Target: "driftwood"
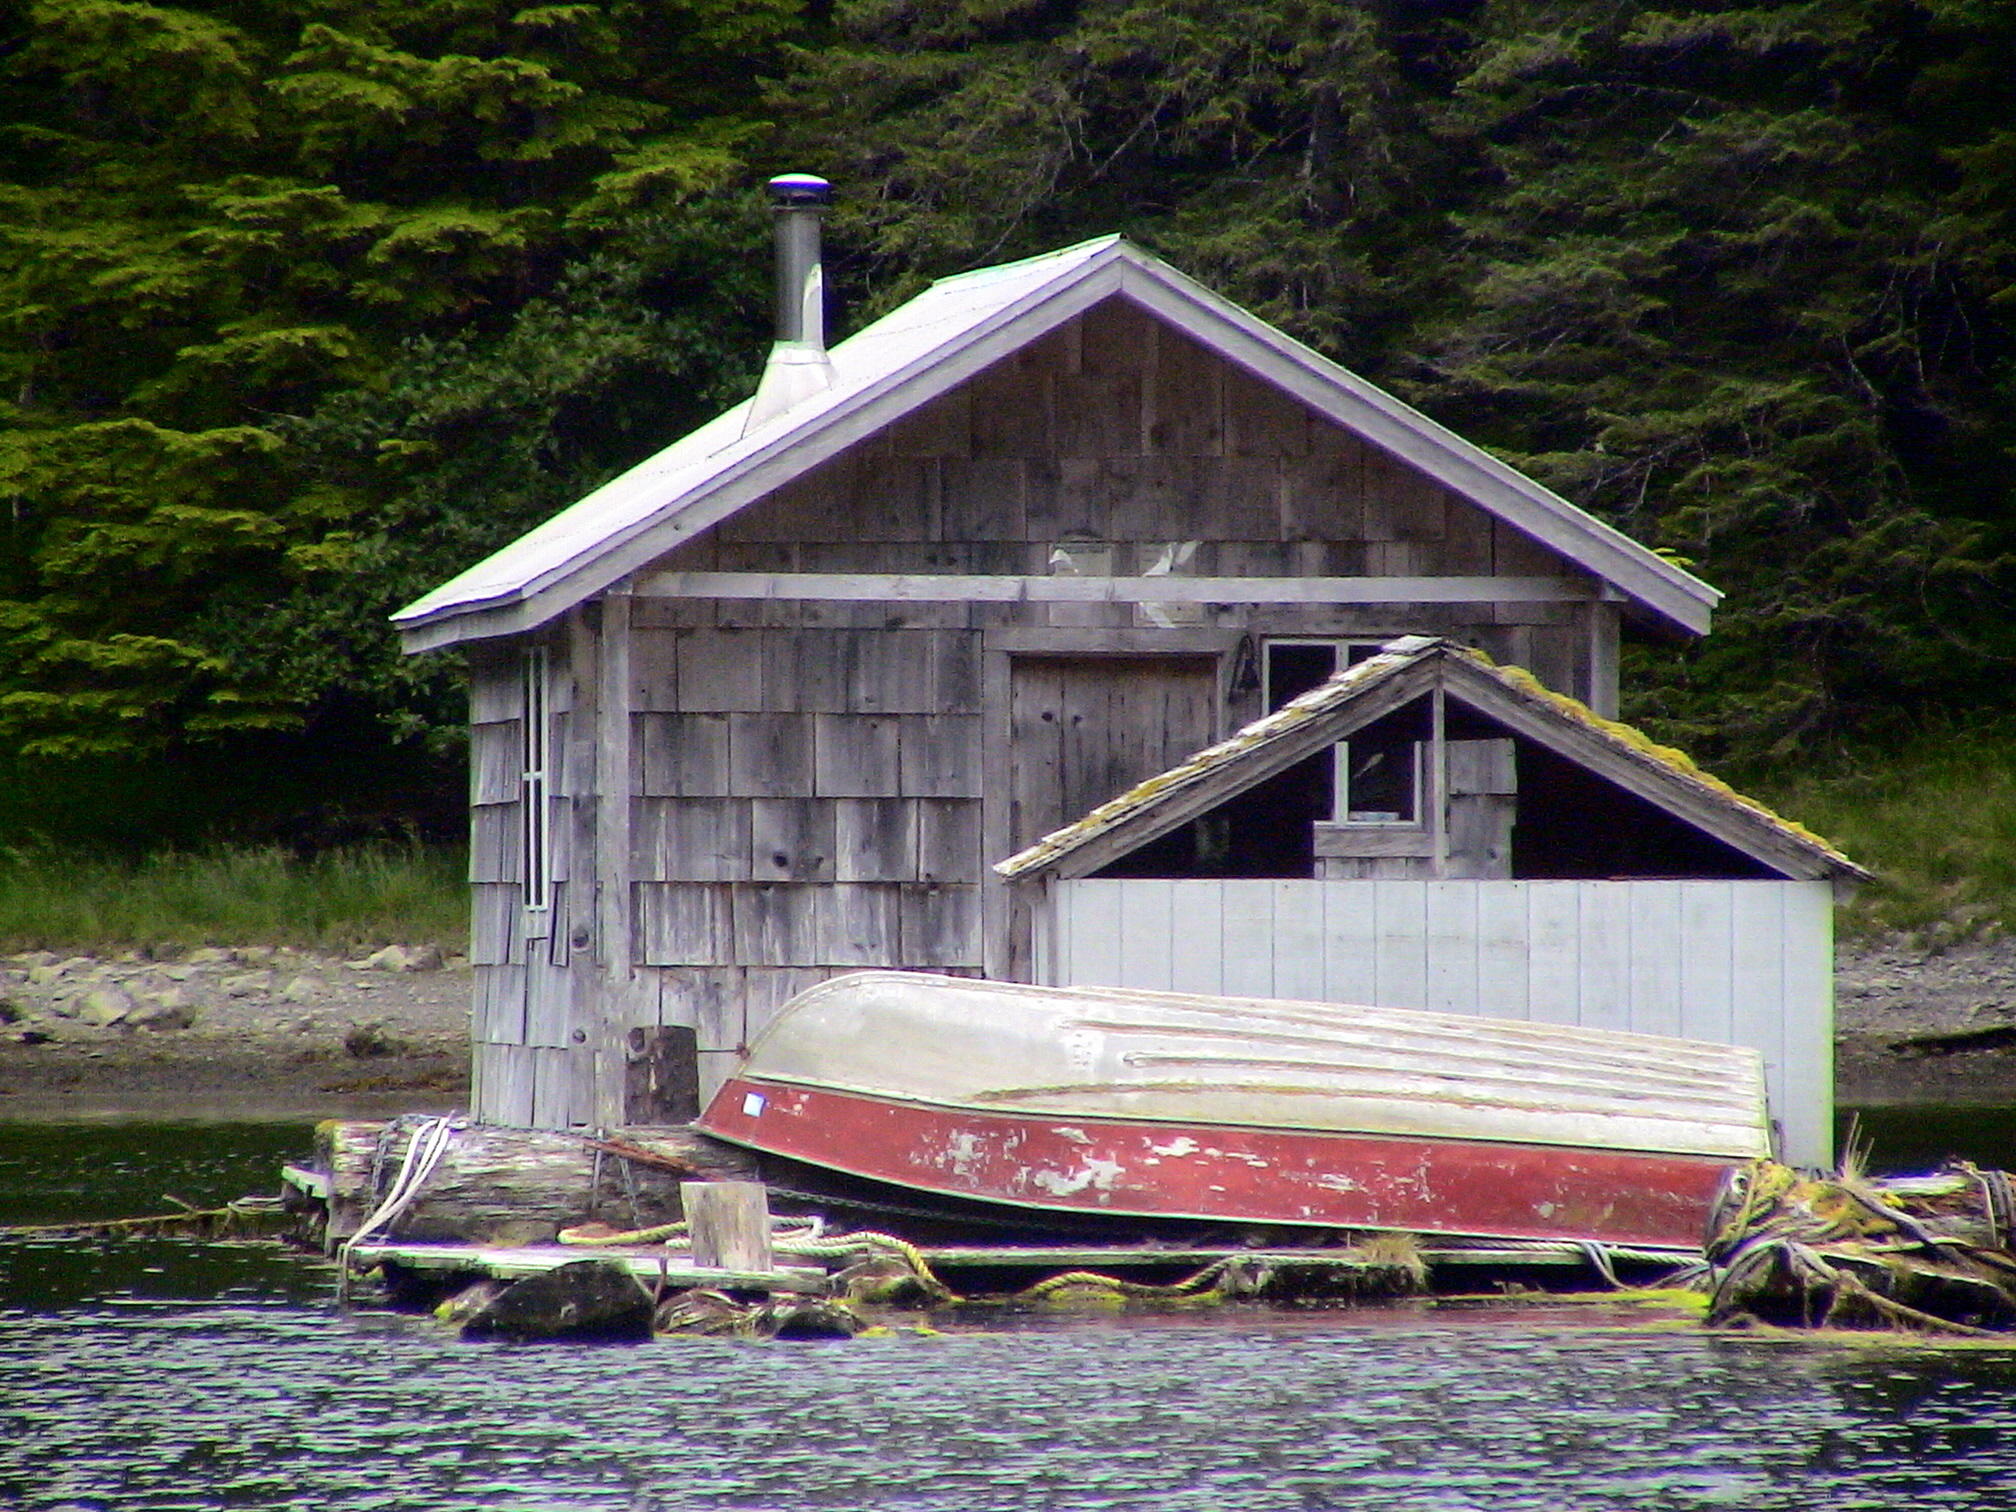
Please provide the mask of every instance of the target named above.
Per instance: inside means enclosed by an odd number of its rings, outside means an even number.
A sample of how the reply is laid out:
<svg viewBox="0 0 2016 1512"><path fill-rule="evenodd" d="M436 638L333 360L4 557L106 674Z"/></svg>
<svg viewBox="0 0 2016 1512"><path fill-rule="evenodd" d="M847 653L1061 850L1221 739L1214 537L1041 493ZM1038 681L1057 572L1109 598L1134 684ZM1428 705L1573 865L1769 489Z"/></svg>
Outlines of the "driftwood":
<svg viewBox="0 0 2016 1512"><path fill-rule="evenodd" d="M1720 1203L1707 1253L1711 1326L1763 1321L1778 1325L1909 1329L1971 1336L2016 1330L2016 1252L2011 1251L2016 1200L2008 1174L1958 1163L1930 1176L1886 1180L1863 1177L1850 1170L1815 1178L1770 1162L1757 1162L1740 1173Z"/></svg>
<svg viewBox="0 0 2016 1512"><path fill-rule="evenodd" d="M675 1221L683 1216L679 1191L681 1181L751 1178L755 1170L754 1157L681 1127L626 1128L619 1138L598 1140L575 1134L472 1124L456 1132L440 1163L415 1202L380 1236L412 1241L521 1244L551 1242L561 1229L597 1221L632 1229ZM327 1121L317 1128L315 1165L329 1180L327 1243L332 1246L350 1237L394 1181L417 1121Z"/></svg>

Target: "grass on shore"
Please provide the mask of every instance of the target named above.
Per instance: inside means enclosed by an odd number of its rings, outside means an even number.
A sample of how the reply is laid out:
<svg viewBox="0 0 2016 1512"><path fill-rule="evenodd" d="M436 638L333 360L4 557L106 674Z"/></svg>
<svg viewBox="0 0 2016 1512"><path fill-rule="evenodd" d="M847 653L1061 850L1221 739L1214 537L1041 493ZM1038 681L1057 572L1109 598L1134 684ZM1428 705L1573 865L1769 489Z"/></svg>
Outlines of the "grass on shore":
<svg viewBox="0 0 2016 1512"><path fill-rule="evenodd" d="M42 845L0 849L0 950L106 950L264 944L343 952L385 943L437 943L450 950L466 949L469 909L464 856L458 849L387 845L331 850L306 861L281 848L225 848L120 859Z"/></svg>
<svg viewBox="0 0 2016 1512"><path fill-rule="evenodd" d="M111 858L53 844L0 848L0 952L39 949L93 950L265 944L343 951L389 942L437 943L450 950L466 949L469 904L460 848L386 845L333 850L305 861L278 847L162 852L135 860ZM1841 934L1852 939L1907 932L1929 947L1990 932L2016 932L2016 732L1931 730L1898 750L1853 749L1738 779L1738 785L1820 833L1878 876L1839 916Z"/></svg>
<svg viewBox="0 0 2016 1512"><path fill-rule="evenodd" d="M1926 947L1986 934L2016 931L2016 733L1943 729L1930 731L1898 750L1838 752L1800 768L1762 774L1747 784L1757 796L1825 837L1876 876L1838 916L1844 937L1865 938L1896 932L1915 935Z"/></svg>

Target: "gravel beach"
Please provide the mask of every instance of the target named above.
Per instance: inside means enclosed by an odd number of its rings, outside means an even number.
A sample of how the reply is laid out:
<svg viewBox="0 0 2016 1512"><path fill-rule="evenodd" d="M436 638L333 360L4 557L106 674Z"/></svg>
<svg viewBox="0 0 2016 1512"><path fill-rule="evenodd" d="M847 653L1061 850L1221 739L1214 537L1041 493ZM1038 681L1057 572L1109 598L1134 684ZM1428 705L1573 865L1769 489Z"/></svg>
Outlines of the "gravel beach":
<svg viewBox="0 0 2016 1512"><path fill-rule="evenodd" d="M468 963L427 946L392 946L355 960L268 947L210 948L157 959L132 952L104 958L34 951L0 959L0 1120L49 1120L118 1118L285 1119L448 1111L467 1100ZM1841 1103L2016 1104L2016 939L1996 939L1929 952L1899 940L1841 949L1837 980L1837 1097Z"/></svg>

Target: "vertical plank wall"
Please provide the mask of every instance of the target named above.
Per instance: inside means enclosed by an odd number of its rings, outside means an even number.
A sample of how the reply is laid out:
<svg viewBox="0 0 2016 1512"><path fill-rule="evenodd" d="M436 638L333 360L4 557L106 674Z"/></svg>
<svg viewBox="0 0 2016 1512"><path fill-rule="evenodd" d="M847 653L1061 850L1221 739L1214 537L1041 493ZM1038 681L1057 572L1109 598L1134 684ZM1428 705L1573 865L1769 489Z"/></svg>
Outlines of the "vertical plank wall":
<svg viewBox="0 0 2016 1512"><path fill-rule="evenodd" d="M1363 1003L1633 1031L1752 1046L1761 1053L1785 1159L1820 1166L1833 1160L1832 895L1825 881L1376 881L1092 879L1052 883L1050 929L1039 928L1038 981Z"/></svg>

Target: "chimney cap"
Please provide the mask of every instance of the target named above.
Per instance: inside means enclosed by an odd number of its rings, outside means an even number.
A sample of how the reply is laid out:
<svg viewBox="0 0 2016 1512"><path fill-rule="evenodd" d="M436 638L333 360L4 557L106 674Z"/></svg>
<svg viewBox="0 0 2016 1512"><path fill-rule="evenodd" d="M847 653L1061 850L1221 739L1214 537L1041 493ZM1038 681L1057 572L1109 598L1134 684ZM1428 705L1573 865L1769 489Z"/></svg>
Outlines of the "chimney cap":
<svg viewBox="0 0 2016 1512"><path fill-rule="evenodd" d="M773 206L780 209L809 205L825 205L831 200L831 187L829 181L815 175L802 173L787 173L770 178L768 184Z"/></svg>

